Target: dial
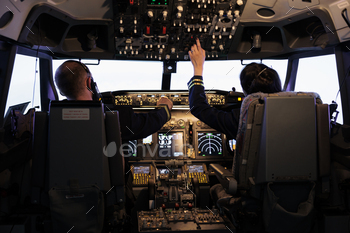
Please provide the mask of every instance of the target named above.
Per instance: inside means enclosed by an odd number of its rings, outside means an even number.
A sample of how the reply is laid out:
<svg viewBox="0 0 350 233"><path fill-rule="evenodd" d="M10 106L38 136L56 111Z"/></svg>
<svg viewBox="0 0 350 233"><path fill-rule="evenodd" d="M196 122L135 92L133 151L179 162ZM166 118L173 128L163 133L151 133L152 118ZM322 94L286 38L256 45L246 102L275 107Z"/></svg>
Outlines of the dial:
<svg viewBox="0 0 350 233"><path fill-rule="evenodd" d="M215 156L222 155L222 142L221 133L209 132L198 132L198 155L201 156Z"/></svg>

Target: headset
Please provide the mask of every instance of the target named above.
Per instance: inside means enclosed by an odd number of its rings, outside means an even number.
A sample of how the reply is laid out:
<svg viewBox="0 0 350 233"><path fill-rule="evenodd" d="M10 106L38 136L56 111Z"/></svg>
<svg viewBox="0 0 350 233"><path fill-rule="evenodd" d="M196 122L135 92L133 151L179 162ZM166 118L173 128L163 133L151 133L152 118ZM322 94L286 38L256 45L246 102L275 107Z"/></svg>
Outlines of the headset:
<svg viewBox="0 0 350 233"><path fill-rule="evenodd" d="M91 89L87 87L92 93L93 95L93 100L96 101L102 101L102 95L101 95L97 86L96 81L95 83L92 75L88 67L83 63L79 61L71 60L72 61L80 64L86 72L91 79Z"/></svg>

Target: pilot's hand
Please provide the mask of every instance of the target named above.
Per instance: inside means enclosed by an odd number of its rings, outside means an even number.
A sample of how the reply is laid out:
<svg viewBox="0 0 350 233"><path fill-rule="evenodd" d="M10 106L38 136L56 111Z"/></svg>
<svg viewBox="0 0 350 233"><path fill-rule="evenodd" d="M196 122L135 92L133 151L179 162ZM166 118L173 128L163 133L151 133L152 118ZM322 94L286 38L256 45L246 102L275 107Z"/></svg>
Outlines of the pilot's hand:
<svg viewBox="0 0 350 233"><path fill-rule="evenodd" d="M157 102L157 106L162 104L166 104L168 106L169 110L171 110L173 106L173 102L166 97L161 97Z"/></svg>
<svg viewBox="0 0 350 233"><path fill-rule="evenodd" d="M203 72L203 67L205 59L205 50L202 49L200 43L199 39L197 37L196 42L196 44L191 47L191 51L189 51L189 55L194 68L194 75L201 76L202 76Z"/></svg>

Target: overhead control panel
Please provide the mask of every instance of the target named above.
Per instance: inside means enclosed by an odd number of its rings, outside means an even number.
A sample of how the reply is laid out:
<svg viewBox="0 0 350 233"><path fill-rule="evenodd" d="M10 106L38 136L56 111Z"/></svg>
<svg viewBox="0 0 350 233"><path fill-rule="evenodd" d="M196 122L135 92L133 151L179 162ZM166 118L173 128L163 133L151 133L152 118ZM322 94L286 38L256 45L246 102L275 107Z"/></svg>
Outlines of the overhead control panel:
<svg viewBox="0 0 350 233"><path fill-rule="evenodd" d="M207 58L221 58L226 59L244 7L244 1L224 0L192 0L188 1L174 0L125 0L123 1L116 1L115 12L115 41L116 57L125 58L156 60L189 60L188 52L195 41L196 37L200 39L202 46L207 52Z"/></svg>

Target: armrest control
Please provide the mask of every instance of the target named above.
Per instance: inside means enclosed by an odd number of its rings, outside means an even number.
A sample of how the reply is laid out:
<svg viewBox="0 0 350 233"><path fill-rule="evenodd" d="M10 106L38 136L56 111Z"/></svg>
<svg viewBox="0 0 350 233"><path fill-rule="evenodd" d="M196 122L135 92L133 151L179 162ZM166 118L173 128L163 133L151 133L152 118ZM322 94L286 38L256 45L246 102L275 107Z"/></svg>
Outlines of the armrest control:
<svg viewBox="0 0 350 233"><path fill-rule="evenodd" d="M237 182L233 176L233 174L229 171L220 165L218 164L209 164L210 168L214 171L216 176L223 187L228 194L235 195L237 191Z"/></svg>

